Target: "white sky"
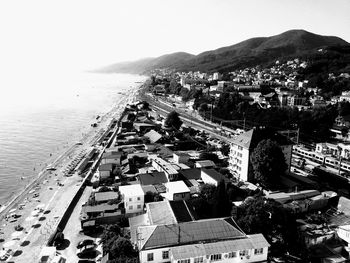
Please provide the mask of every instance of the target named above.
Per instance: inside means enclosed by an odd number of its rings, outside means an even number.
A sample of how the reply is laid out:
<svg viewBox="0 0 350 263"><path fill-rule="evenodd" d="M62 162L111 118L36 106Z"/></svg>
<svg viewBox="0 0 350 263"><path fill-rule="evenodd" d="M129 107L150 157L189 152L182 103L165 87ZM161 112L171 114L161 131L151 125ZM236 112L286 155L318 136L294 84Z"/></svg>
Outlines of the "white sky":
<svg viewBox="0 0 350 263"><path fill-rule="evenodd" d="M97 1L83 0L60 0L56 1L44 0L40 1L36 0L2 0L0 4L0 77L8 76L22 70L48 72L53 71L91 69L120 61L132 60L144 57L155 56L178 51L183 51L197 54L203 51L233 44L252 37L278 34L290 29L304 29L318 34L339 36L350 43L350 0L203 0L126 0L116 1L101 0Z"/></svg>

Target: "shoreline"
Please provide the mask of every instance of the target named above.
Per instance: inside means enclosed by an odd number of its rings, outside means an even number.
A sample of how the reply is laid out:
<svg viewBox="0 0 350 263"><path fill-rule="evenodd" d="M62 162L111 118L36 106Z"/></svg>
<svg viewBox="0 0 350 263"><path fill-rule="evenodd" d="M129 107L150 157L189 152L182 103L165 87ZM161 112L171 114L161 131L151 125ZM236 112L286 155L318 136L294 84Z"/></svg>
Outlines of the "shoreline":
<svg viewBox="0 0 350 263"><path fill-rule="evenodd" d="M6 204L2 205L0 209L0 220L3 221L7 213L20 204L20 202L28 198L29 192L37 186L42 185L46 177L55 177L54 173L61 172L58 170L63 170L64 166L61 166L67 158L72 160L75 158L69 156L75 154L73 153L81 148L73 140L70 146L59 151L43 162L43 164L47 163L47 166L43 167L41 171L28 182L24 189L10 197ZM91 142L95 143L103 134L101 130L105 131L112 120L116 115L120 115L122 110L131 100L135 100L139 89L144 83L137 83L117 100L119 101L114 102L110 109L105 112L100 118L100 126L98 129L90 127L86 128L80 137L78 136L77 140L83 144L91 144ZM50 165L57 168L57 170L52 172L45 169Z"/></svg>

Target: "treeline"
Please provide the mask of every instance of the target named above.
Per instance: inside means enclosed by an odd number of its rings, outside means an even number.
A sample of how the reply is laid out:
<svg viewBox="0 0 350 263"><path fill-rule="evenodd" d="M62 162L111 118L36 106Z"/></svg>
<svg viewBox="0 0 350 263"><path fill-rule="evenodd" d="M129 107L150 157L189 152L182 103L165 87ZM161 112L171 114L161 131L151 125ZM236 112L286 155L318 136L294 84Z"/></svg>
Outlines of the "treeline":
<svg viewBox="0 0 350 263"><path fill-rule="evenodd" d="M300 134L301 138L306 140L323 141L329 139L332 135L329 129L333 126L335 119L339 113L338 105L328 105L327 107L313 108L312 109L299 111L297 107L273 107L266 109L261 108L256 104L250 104L241 100L238 94L231 94L223 93L216 103L213 112L213 119L219 122L222 120L240 120L240 122L224 123L227 126L242 128L245 126L246 128L264 126L274 128L278 130L285 129L300 129Z"/></svg>

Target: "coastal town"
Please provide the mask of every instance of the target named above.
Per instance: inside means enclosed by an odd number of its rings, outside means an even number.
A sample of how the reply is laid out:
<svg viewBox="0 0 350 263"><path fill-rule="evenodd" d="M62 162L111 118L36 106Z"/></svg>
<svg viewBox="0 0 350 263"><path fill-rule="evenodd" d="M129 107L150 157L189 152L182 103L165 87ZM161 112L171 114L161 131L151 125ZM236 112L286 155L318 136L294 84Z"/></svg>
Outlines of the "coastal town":
<svg viewBox="0 0 350 263"><path fill-rule="evenodd" d="M104 131L96 134L84 150L76 150L76 157L65 167L47 166L47 178L55 177L60 172L63 179L54 180L58 188L71 187L63 192L66 197L58 199L65 208L61 212L48 209L55 196L46 204L32 202L33 212L21 224L21 209L31 202L27 198L7 212L5 219L9 228L13 228L12 240L2 239L1 260L7 262L165 262L185 263L224 262L346 262L349 258L350 209L349 176L350 170L347 115L343 115L350 97L347 92L328 98L320 95L317 87L310 87L307 80L296 81L295 69L307 67L307 62L294 59L281 64L278 60L273 67L265 69L249 68L228 74L192 72L184 73L171 70L156 70L130 98L118 118L112 118ZM298 111L324 110L333 105L344 105L329 129L330 138L326 141L311 140L296 124L287 129L266 125L256 125L248 119L249 107L254 106L263 111L288 107ZM229 122L215 115L223 104L223 96L237 96L236 103L246 110L245 119ZM29 192L34 200L39 199L40 182ZM348 79L349 75L344 73L338 76L330 75L329 78ZM31 243L33 232L38 229L37 242ZM37 251L29 257L29 250ZM97 123L91 129L97 129Z"/></svg>

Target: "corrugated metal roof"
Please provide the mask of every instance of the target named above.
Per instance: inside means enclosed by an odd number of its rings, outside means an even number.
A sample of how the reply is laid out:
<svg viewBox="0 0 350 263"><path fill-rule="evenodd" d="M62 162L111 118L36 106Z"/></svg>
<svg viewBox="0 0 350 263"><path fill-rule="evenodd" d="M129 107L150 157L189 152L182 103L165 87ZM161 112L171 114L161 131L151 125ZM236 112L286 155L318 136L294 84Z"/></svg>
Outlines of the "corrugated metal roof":
<svg viewBox="0 0 350 263"><path fill-rule="evenodd" d="M269 247L269 244L261 233L237 239L207 243L187 245L174 247L170 249L171 252L175 260L190 258L215 254L226 253L238 251L248 249L253 249Z"/></svg>
<svg viewBox="0 0 350 263"><path fill-rule="evenodd" d="M140 249L147 249L161 247L165 247L177 245L181 245L214 240L221 240L245 237L245 234L238 230L234 225L235 224L232 219L210 219L170 225L157 225L150 235L148 227L141 227L137 230L142 237Z"/></svg>

